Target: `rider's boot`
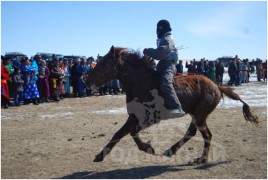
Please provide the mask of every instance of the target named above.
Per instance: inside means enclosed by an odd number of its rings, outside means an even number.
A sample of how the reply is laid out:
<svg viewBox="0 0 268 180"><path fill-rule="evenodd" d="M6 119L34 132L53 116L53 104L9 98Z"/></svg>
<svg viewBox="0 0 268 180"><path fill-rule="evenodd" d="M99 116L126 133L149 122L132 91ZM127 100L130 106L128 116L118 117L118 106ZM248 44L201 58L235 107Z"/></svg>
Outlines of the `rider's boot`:
<svg viewBox="0 0 268 180"><path fill-rule="evenodd" d="M179 107L175 109L170 109L168 113L168 114L170 118L174 118L183 117L186 113L181 109L183 108Z"/></svg>

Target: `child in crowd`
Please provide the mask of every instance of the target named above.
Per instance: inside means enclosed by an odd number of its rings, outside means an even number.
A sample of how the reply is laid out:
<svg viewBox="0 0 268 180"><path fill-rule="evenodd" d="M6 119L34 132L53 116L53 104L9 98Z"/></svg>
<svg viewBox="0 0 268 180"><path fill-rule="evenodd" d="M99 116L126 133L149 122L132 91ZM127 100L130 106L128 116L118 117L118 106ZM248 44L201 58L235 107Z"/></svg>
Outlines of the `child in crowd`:
<svg viewBox="0 0 268 180"><path fill-rule="evenodd" d="M14 72L12 76L13 93L14 99L14 105L16 106L20 106L20 101L22 100L23 96L23 87L24 81L22 79L20 72L21 72L20 68L16 67L14 68Z"/></svg>

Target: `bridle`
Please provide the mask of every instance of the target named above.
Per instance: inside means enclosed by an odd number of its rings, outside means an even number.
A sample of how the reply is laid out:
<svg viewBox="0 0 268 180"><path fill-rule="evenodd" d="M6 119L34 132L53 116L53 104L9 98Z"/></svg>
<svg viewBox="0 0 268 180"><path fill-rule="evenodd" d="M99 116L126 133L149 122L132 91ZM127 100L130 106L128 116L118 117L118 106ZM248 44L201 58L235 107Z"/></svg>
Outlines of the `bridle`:
<svg viewBox="0 0 268 180"><path fill-rule="evenodd" d="M118 66L121 59L119 58L121 57L115 58L114 56L113 61L114 62L116 62L113 67L102 73L99 72L95 69L94 68L92 72L98 74L100 77L100 79L94 82L99 82L104 81L108 79L110 79L110 77L105 74L109 74L108 75L112 73L110 72L115 72L116 74L118 73L117 66Z"/></svg>

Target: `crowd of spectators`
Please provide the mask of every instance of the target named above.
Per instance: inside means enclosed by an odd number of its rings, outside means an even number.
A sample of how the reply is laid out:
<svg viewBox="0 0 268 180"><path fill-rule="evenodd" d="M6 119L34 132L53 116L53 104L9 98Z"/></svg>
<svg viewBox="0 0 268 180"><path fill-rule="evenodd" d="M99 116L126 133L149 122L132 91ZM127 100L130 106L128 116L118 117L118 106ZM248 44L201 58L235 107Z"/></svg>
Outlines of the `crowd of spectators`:
<svg viewBox="0 0 268 180"><path fill-rule="evenodd" d="M67 58L58 58L54 56L51 61L44 61L41 56L37 55L30 59L26 57L19 59L17 58L10 63L10 58L1 56L2 65L1 68L1 106L7 109L9 105L20 106L22 102L25 105L32 103L37 106L40 103L45 103L61 101L65 98L74 98L79 97L81 98L94 95L94 92L90 89L85 88L85 80L88 76L90 72L95 66L101 56L97 57L96 62L93 57L86 58ZM228 74L230 79L226 85L232 86L233 85L238 86L242 83L248 83L250 74L255 73L255 68L257 75L257 81L267 81L267 59L264 63L259 59L253 63L246 60L241 60L236 56L228 65ZM203 75L211 79L215 84L222 85L225 70L223 61L210 61L202 59L198 62L194 60L189 63L186 61L187 75ZM114 94L124 93L120 89L120 82L116 79L94 91L99 93L99 95ZM185 75L184 70L183 61L180 60L176 66L177 70L177 75L181 76ZM13 99L13 103L11 103L11 99Z"/></svg>
<svg viewBox="0 0 268 180"><path fill-rule="evenodd" d="M236 85L234 86L238 86L244 83L248 83L249 81L250 74L251 74L255 73L255 69L256 69L257 77L257 81L267 81L267 60L263 63L258 57L256 61L252 60L251 64L248 59L241 60L237 55L233 59L232 61L228 62L228 74L230 78L230 79L226 85L231 86ZM187 75L203 75L207 77L213 81L215 83L219 85L223 85L223 75L225 71L224 61L210 61L204 59L204 58L197 62L196 63L195 59L189 63L187 61L185 66L187 69ZM177 71L177 75L179 76L183 76L183 69L184 67L181 60L180 60L178 64L176 65Z"/></svg>
<svg viewBox="0 0 268 180"><path fill-rule="evenodd" d="M202 59L198 62L195 61L195 58L192 62L191 60L189 64L187 60L185 67L189 70L187 70L187 75L201 75L205 76L209 78L215 83L219 85L222 85L223 76L224 72L224 65L222 61L218 62L214 62L214 61L209 62L208 60ZM176 64L177 71L177 75L180 76L184 75L183 72L183 65L181 59L177 65Z"/></svg>
<svg viewBox="0 0 268 180"><path fill-rule="evenodd" d="M61 101L65 98L74 98L79 97L81 98L94 95L94 92L85 88L85 80L91 71L95 66L95 61L93 57L90 57L86 59L82 58L69 59L53 57L51 61L44 61L40 55L37 55L30 59L27 57L17 58L11 62L10 58L1 56L2 65L1 68L1 106L6 109L10 105L19 106L23 103L25 105L32 103L37 106L40 103L45 103ZM120 94L120 85L119 80L115 80L99 88L99 95L114 94ZM13 103L11 103L11 99L13 99Z"/></svg>

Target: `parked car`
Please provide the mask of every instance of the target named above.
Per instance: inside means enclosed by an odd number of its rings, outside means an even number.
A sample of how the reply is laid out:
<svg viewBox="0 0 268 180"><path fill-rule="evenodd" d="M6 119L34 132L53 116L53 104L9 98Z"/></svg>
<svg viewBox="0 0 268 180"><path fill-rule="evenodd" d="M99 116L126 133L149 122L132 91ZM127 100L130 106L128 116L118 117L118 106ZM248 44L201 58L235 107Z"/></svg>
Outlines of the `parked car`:
<svg viewBox="0 0 268 180"><path fill-rule="evenodd" d="M234 59L232 56L222 56L224 57L220 57L215 60L217 61L220 62L218 61L223 61L225 67L228 67L230 62Z"/></svg>
<svg viewBox="0 0 268 180"><path fill-rule="evenodd" d="M84 58L86 61L86 56L82 56L72 55L65 55L67 56L62 57L67 59L72 58L74 61L74 59L79 58Z"/></svg>
<svg viewBox="0 0 268 180"><path fill-rule="evenodd" d="M38 55L42 57L42 59L48 62L52 61L52 57L53 53L38 53L34 56Z"/></svg>
<svg viewBox="0 0 268 180"><path fill-rule="evenodd" d="M16 58L17 56L19 61L20 60L21 60L22 57L26 57L28 56L20 52L7 52L4 57L6 58L7 57L11 58L10 59L10 63L13 67L13 62Z"/></svg>
<svg viewBox="0 0 268 180"><path fill-rule="evenodd" d="M65 57L61 54L55 54L56 58L60 59L58 58L63 58Z"/></svg>
<svg viewBox="0 0 268 180"><path fill-rule="evenodd" d="M52 61L53 60L53 56L54 54L57 58L61 58L65 57L61 54L49 53L38 53L34 56L39 55L43 58L42 59L47 61L48 62Z"/></svg>

